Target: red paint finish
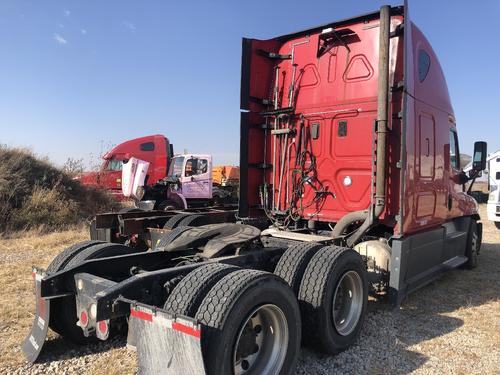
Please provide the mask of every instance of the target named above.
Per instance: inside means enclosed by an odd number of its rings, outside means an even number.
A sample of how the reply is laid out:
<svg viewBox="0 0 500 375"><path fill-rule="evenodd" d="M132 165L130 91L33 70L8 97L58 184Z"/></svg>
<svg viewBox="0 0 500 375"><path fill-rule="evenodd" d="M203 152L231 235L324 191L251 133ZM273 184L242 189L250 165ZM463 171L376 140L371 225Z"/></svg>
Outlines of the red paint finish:
<svg viewBox="0 0 500 375"><path fill-rule="evenodd" d="M329 51L318 57L319 33L298 37L284 43L278 51L282 54L290 54L294 48L294 63L297 64L296 81L297 90L295 102L290 103L287 97L293 73L292 60L286 60L279 64L281 77L280 88L280 107L295 105L295 113L299 113L303 116L307 147L316 159L317 181L305 185L302 201L303 210L299 208L298 214L304 218L310 218L326 221L335 221L348 212L366 208L370 200L372 137L373 124L376 116L377 73L373 69L378 60L378 28L367 28L368 24L347 25L337 31L351 30L361 42L354 42L349 45L350 51L342 46L335 46ZM298 143L298 135L292 139L290 164L295 166L295 154ZM286 190L280 197L280 210L287 206ZM341 122L347 122L346 136L338 135ZM291 121L291 126L299 129L301 118L296 118ZM313 126L318 128L318 136L315 140L310 133ZM351 186L345 186L343 181L347 177L352 181ZM316 199L318 190L323 190L324 194L320 199ZM278 155L289 151L278 147ZM292 173L285 171L289 181L293 178ZM309 167L312 160L307 159L305 164ZM278 176L273 185L279 187ZM282 187L284 189L286 178L282 178ZM287 194L291 195L291 186ZM278 192L274 197L278 201ZM268 155L273 152L270 147ZM268 162L273 162L269 157Z"/></svg>
<svg viewBox="0 0 500 375"><path fill-rule="evenodd" d="M85 173L77 177L83 184L101 187L109 190L114 194L121 196L122 163L125 158L134 157L150 162L150 166L148 172L147 185L152 185L165 178L168 170L168 164L172 155L170 155L170 142L164 135L154 135L134 139L121 143L106 153L103 157L104 161L99 172L93 172Z"/></svg>
<svg viewBox="0 0 500 375"><path fill-rule="evenodd" d="M288 121L283 121L280 127L289 127L296 132L289 138L286 146L277 144L276 152L280 160L284 153L287 160L282 172L279 166L280 162L273 162L274 137L268 133L265 163L278 165L274 182L271 168L264 173L254 168L249 168L248 198L250 207L260 204L258 188L264 180L273 187L274 198L282 211L291 199L297 151L303 151L305 146L309 153L305 160L304 167L309 169L315 161L315 168L309 175L315 175L310 184L304 184L302 198L295 198L296 215L306 219L334 222L349 212L367 208L371 200L372 161L374 138L374 123L377 115L378 43L378 18L363 22L347 23L335 28L339 34L344 34L349 50L341 44L327 45L325 52L320 49L324 43L321 37L322 29L285 39L279 38L268 41L252 41L252 54L250 78L250 97L272 100L275 87L275 68L279 68L279 83L278 88L279 108L294 106L293 117ZM262 163L264 155L264 138L262 130L249 128L249 163ZM391 63L391 69L396 76L402 76L402 56L396 53L402 40L394 37L390 47L395 53ZM254 100L249 104L251 125L266 121L258 113L269 108ZM293 65L291 59L273 61L261 56L260 49L285 55L294 53ZM395 156L399 151L399 144L389 145L389 150L393 163L397 161ZM398 200L393 197L387 211L395 214L398 210ZM294 98L290 101L289 92L296 63ZM303 145L299 147L299 128L304 127ZM402 22L402 17L394 16L393 22L394 27ZM394 124L394 136L399 137L400 124ZM313 138L312 127L318 129L318 136ZM274 126L274 118L268 118L268 125ZM282 173L282 194L278 193ZM398 185L399 176L394 177L394 186ZM398 190L394 188L393 193L397 195Z"/></svg>
<svg viewBox="0 0 500 375"><path fill-rule="evenodd" d="M450 132L457 132L454 113L449 96L446 81L437 57L428 41L420 30L412 23L411 32L411 55L409 59L408 75L413 78L408 88L406 117L407 121L406 128L407 161L406 168L404 198L403 233L411 233L438 226L444 222L456 217L477 214L477 203L469 196L463 192L462 185L458 184L458 174L461 168L454 166L450 158ZM419 76L419 56L423 50L431 58L428 72L422 82Z"/></svg>
<svg viewBox="0 0 500 375"><path fill-rule="evenodd" d="M366 16L264 41L245 39L242 87L242 109L249 111L248 122L242 122L242 132L248 132L247 144L242 143L242 161L248 168L242 168L245 198L240 203L240 212L248 212L250 217L264 215L263 204L271 209L273 197L279 212L293 206L294 217L335 223L347 213L368 208L373 199L372 184L375 134L374 125L377 115L377 93L379 36L378 13ZM429 43L414 24L390 39L389 86L393 88L390 94L389 128L387 147L386 208L380 219L398 234L409 233L437 226L454 217L477 213L472 199L462 192L462 186L457 184L457 175L460 171L450 160L450 131L456 132L455 120L444 76L438 60ZM284 136L276 144L276 161L273 157L275 137L269 130L266 138L262 123L273 129L275 118L263 116L261 112L272 110L277 92L279 108L293 107L290 117L282 117L278 128L292 130L285 147ZM298 169L307 170L308 183L303 184L302 194L294 194L293 188ZM392 10L391 32L404 22L403 7ZM264 56L263 51L281 55L293 55L293 59L274 59ZM345 43L325 37L332 26ZM263 202L263 184L271 185L269 202ZM296 155L305 148L307 153L301 168ZM421 49L427 54L427 65L418 60ZM266 169L256 168L257 164L271 166ZM404 90L395 89L405 82ZM290 101L292 82L295 89ZM277 170L273 179L273 163ZM276 68L278 84L276 92Z"/></svg>

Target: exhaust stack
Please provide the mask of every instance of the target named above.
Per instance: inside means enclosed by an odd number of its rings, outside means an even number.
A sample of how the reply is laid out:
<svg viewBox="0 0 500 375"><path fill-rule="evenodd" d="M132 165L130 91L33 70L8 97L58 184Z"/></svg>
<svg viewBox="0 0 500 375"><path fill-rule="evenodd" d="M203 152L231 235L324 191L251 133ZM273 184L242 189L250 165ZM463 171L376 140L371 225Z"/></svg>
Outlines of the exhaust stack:
<svg viewBox="0 0 500 375"><path fill-rule="evenodd" d="M374 200L368 210L352 212L344 216L336 225L332 233L334 237L340 236L350 224L364 219L362 224L354 234L346 240L349 246L354 246L364 234L373 224L384 211L386 198L386 180L385 182L387 164L386 157L386 138L388 130L389 79L389 52L390 30L390 6L386 5L381 7L380 12L379 57L378 76L378 89L376 131L377 139L375 164L374 169L375 191Z"/></svg>

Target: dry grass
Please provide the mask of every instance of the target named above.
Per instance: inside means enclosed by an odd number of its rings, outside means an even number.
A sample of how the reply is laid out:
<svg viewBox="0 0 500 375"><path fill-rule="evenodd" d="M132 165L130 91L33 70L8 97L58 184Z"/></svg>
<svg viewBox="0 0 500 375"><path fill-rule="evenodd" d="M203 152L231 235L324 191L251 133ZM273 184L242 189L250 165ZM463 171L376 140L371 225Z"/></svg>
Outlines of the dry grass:
<svg viewBox="0 0 500 375"><path fill-rule="evenodd" d="M88 238L88 232L83 226L74 230L41 235L38 231L31 231L22 236L18 235L12 238L0 240L0 281L3 291L0 297L0 332L2 339L0 343L0 353L2 365L17 365L23 362L19 345L23 338L30 328L33 317L32 308L34 302L33 289L33 281L30 274L31 265L47 266L55 255L71 244Z"/></svg>
<svg viewBox="0 0 500 375"><path fill-rule="evenodd" d="M67 247L77 242L89 239L88 228L83 225L70 230L55 232L47 234L42 231L34 230L22 234L18 232L7 238L0 239L0 282L3 286L0 302L0 373L7 373L24 364L25 360L22 354L20 345L31 327L33 319L33 282L30 271L33 264L45 268L57 254ZM87 353L81 353L82 348L68 343L49 330L49 351L58 361L78 353L88 364L88 374L103 372L107 374L120 374L135 373L135 355L121 346L124 339L119 340L113 344L111 349L96 358L91 358L92 354L102 349L96 348ZM72 372L69 368L68 373L80 373L76 369Z"/></svg>
<svg viewBox="0 0 500 375"><path fill-rule="evenodd" d="M393 311L384 306L371 305L369 319L374 319L374 324L367 323L363 336L355 348L336 357L322 357L305 350L300 363L311 373L332 373L336 361L342 361L354 355L369 367L372 373L392 373L411 372L425 374L429 373L482 374L498 373L500 366L500 277L500 232L489 222L485 222L483 245L479 267L472 271L456 270L449 272L437 281L410 296L400 310ZM19 346L32 323L33 296L30 269L31 265L47 266L55 255L70 244L87 239L88 235L85 227L74 230L45 234L34 231L7 239L0 239L0 282L3 286L0 301L0 373L11 372L25 363ZM80 365L73 368L71 357L78 357L85 362L85 373L127 374L136 372L136 354L125 349L123 338L110 344L83 349L69 344L52 333L46 348L67 373L82 373ZM389 366L371 355L371 342L382 342L387 335L391 335L390 344L378 349L383 353L387 352ZM20 373L41 371L24 367ZM338 366L335 372L342 371ZM312 369L321 365L319 370ZM407 367L408 371L400 370Z"/></svg>
<svg viewBox="0 0 500 375"><path fill-rule="evenodd" d="M76 224L81 223L87 218L97 213L116 208L118 204L111 196L104 191L82 185L77 181L73 180L69 174L55 167L46 160L39 158L28 149L12 148L0 145L0 233L12 233L13 231L35 229L46 232L56 230L66 229Z"/></svg>

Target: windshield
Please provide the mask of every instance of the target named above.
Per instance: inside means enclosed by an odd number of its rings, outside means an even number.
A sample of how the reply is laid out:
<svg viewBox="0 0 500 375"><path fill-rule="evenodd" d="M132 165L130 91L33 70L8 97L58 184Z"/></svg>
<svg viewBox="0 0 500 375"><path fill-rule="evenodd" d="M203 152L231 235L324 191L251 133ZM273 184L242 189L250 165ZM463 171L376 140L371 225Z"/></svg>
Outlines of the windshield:
<svg viewBox="0 0 500 375"><path fill-rule="evenodd" d="M107 165L106 169L109 171L120 171L122 170L123 162L122 160L112 159L110 159Z"/></svg>
<svg viewBox="0 0 500 375"><path fill-rule="evenodd" d="M184 160L184 157L174 157L172 160L169 168L168 177L173 177L177 178L181 177Z"/></svg>

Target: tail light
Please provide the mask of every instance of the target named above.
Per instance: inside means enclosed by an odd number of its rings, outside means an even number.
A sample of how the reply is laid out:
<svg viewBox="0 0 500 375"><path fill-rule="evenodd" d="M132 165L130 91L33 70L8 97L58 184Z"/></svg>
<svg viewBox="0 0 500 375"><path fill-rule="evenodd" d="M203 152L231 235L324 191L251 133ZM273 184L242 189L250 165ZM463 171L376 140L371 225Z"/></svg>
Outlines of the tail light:
<svg viewBox="0 0 500 375"><path fill-rule="evenodd" d="M88 326L89 320L88 315L86 310L82 310L80 313L79 318L78 325L83 328L85 328Z"/></svg>
<svg viewBox="0 0 500 375"><path fill-rule="evenodd" d="M108 338L109 334L109 320L104 320L97 322L96 332L96 336L100 339L102 340L106 340Z"/></svg>

